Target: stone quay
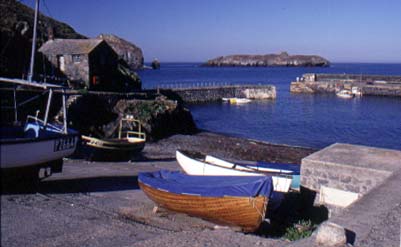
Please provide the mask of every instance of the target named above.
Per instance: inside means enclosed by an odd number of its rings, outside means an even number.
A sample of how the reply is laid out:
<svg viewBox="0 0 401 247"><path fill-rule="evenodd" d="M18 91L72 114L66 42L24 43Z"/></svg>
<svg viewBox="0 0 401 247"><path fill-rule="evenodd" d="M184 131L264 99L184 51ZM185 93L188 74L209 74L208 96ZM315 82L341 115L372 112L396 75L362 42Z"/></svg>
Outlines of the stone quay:
<svg viewBox="0 0 401 247"><path fill-rule="evenodd" d="M320 74L308 73L303 75L295 81L291 82L290 91L292 93L308 93L312 94L317 93L336 93L342 90L357 91L364 95L401 97L401 76L374 75L340 74Z"/></svg>
<svg viewBox="0 0 401 247"><path fill-rule="evenodd" d="M186 103L201 103L221 101L223 97L224 98L231 98L235 97L240 98L245 98L259 100L270 100L276 98L276 90L275 86L269 85L223 85L221 86L191 87L162 89L159 89L160 93L171 96L179 99Z"/></svg>

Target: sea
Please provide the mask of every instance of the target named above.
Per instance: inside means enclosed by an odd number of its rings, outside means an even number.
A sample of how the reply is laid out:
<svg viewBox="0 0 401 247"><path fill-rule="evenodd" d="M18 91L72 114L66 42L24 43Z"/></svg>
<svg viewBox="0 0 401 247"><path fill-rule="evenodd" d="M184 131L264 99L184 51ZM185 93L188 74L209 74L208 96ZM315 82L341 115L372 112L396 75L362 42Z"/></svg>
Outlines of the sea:
<svg viewBox="0 0 401 247"><path fill-rule="evenodd" d="M142 81L143 88L147 89L161 87L198 87L216 85L229 85L240 84L275 85L278 97L274 100L260 100L241 105L233 105L221 102L187 105L198 127L203 130L279 144L317 148L323 148L337 142L395 149L401 150L401 97L393 97L367 96L348 99L339 98L335 95L323 94L290 94L290 83L305 73L372 74L387 75L401 75L401 64L347 63L334 63L329 67L202 67L200 63L162 63L160 70L143 70L138 72Z"/></svg>

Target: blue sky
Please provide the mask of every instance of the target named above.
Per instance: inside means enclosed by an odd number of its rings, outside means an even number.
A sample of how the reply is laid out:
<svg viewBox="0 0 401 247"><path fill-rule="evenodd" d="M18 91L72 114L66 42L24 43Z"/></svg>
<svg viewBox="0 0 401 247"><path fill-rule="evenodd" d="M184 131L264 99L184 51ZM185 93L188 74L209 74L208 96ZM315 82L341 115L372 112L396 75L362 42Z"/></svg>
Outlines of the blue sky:
<svg viewBox="0 0 401 247"><path fill-rule="evenodd" d="M238 54L265 54L286 51L292 54L311 54L320 55L334 62L378 62L401 63L401 0L274 0L255 0L251 1L239 0L114 0L71 0L67 1L55 0L41 0L41 11L45 14L69 24L77 31L89 37L94 37L101 33L112 33L134 43L143 49L146 62L156 57L163 62L202 62L221 55ZM35 0L23 0L22 2L32 6Z"/></svg>

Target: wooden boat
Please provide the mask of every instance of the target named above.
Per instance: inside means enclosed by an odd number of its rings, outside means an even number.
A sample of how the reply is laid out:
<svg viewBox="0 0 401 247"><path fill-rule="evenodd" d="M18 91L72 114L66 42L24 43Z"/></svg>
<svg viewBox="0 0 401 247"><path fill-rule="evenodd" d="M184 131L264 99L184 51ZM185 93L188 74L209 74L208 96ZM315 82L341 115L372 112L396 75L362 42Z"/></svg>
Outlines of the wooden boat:
<svg viewBox="0 0 401 247"><path fill-rule="evenodd" d="M246 98L241 98L234 97L230 98L222 98L223 101L228 102L231 104L242 104L251 102L251 100Z"/></svg>
<svg viewBox="0 0 401 247"><path fill-rule="evenodd" d="M344 98L350 99L348 98L353 98L355 96L351 91L347 90L342 90L337 93L335 94L339 97Z"/></svg>
<svg viewBox="0 0 401 247"><path fill-rule="evenodd" d="M88 159L93 160L129 160L135 155L141 152L145 145L146 139L146 135L141 129L141 121L134 119L130 116L121 119L119 125L118 138L109 138L103 139L82 135L83 144L89 148ZM137 127L136 131L131 130L127 130L123 131L123 126L131 123L134 123Z"/></svg>
<svg viewBox="0 0 401 247"><path fill-rule="evenodd" d="M167 209L174 211L188 214L188 215L202 218L218 224L239 227L246 232L251 232L256 231L266 215L267 205L272 192L272 182L271 177L264 176L252 177L239 177L231 176L227 177L211 176L189 176L178 172L164 171L157 171L159 172L139 173L138 178L138 183L140 187L147 196L158 205Z"/></svg>
<svg viewBox="0 0 401 247"><path fill-rule="evenodd" d="M18 84L33 87L46 88L49 94L44 120L39 119L38 116L27 116L26 122L24 126L17 124L0 127L0 135L1 165L2 173L8 173L13 171L20 172L22 168L26 171L30 171L32 176L37 176L40 168L46 168L46 176L62 171L62 158L74 154L79 138L79 134L77 131L67 128L67 121L64 117L64 126L55 125L48 123L48 117L52 99L53 90L56 88L62 89L60 86L46 83L42 84L18 79L0 78L0 82L5 84ZM16 102L16 95L17 91L14 86L14 99L15 123L18 123L18 106L22 106ZM64 113L66 112L65 105L65 96L63 93L63 105Z"/></svg>
<svg viewBox="0 0 401 247"><path fill-rule="evenodd" d="M292 181L292 176L288 174L275 172L257 170L255 169L221 160L218 162L212 160L210 156L208 160L206 160L206 156L200 153L188 152L177 150L176 153L176 157L177 161L181 167L187 174L192 175L222 176L262 176L260 175L272 176L273 181L273 185L274 191L279 192L288 192Z"/></svg>

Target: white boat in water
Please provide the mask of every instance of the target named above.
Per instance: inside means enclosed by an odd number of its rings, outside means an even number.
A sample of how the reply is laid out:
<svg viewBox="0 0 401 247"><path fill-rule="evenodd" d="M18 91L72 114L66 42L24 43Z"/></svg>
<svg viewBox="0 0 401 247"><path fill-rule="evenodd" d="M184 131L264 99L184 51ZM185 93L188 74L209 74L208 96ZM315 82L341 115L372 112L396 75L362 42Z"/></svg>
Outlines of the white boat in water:
<svg viewBox="0 0 401 247"><path fill-rule="evenodd" d="M353 95L357 96L361 96L363 95L362 90L360 87L357 87L355 86L351 88L351 91Z"/></svg>
<svg viewBox="0 0 401 247"><path fill-rule="evenodd" d="M251 100L246 98L239 98L233 97L231 98L223 98L221 99L225 102L229 102L231 104L243 104L251 102Z"/></svg>
<svg viewBox="0 0 401 247"><path fill-rule="evenodd" d="M344 98L353 98L355 96L351 91L347 90L342 90L338 92L335 94L339 97Z"/></svg>
<svg viewBox="0 0 401 247"><path fill-rule="evenodd" d="M264 171L258 171L254 169L244 166L238 165L225 161L221 161L216 164L210 155L207 161L206 158L207 156L199 154L185 152L176 150L176 157L177 161L181 167L187 174L192 175L224 176L272 176L273 181L273 185L274 191L279 192L283 192L285 193L289 191L292 180L292 177L289 175L270 172Z"/></svg>

